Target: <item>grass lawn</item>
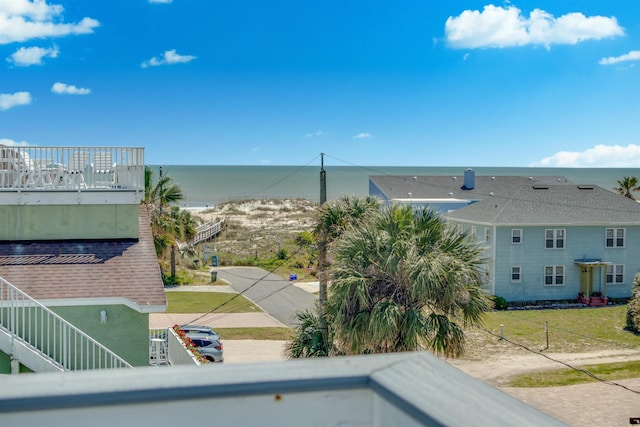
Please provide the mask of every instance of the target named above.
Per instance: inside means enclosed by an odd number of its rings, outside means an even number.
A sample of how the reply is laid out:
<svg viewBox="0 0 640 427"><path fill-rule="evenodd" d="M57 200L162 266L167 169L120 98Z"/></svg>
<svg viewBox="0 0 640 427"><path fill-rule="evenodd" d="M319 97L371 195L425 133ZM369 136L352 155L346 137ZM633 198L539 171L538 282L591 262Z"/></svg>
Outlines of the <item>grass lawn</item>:
<svg viewBox="0 0 640 427"><path fill-rule="evenodd" d="M287 340L291 337L292 330L285 327L263 327L261 328L216 328L215 330L219 333L223 340Z"/></svg>
<svg viewBox="0 0 640 427"><path fill-rule="evenodd" d="M242 295L228 293L208 292L166 292L167 303L168 303L167 313L235 313L262 312L262 310Z"/></svg>
<svg viewBox="0 0 640 427"><path fill-rule="evenodd" d="M477 329L466 330L468 358L480 360L490 358L492 354L501 353L515 346L498 338L503 324L505 338L537 351L574 353L614 349L640 349L640 336L625 331L627 305L609 307L543 310L516 310L489 312L486 318L484 328L496 335ZM549 335L549 348L545 350L546 344L545 321L548 325Z"/></svg>
<svg viewBox="0 0 640 427"><path fill-rule="evenodd" d="M583 372L569 369L569 368L540 371L516 376L509 381L509 386L520 387L556 387L593 382L598 381L591 376ZM603 380L612 381L631 378L640 378L640 365L637 360L636 361L622 362L581 366L580 369L585 370Z"/></svg>

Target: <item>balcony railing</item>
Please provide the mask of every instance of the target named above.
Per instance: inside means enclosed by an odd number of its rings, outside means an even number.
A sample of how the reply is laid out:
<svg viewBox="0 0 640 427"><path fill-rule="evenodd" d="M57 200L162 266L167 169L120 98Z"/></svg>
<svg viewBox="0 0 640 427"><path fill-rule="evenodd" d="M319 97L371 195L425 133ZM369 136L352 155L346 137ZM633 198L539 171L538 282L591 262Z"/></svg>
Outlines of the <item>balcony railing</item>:
<svg viewBox="0 0 640 427"><path fill-rule="evenodd" d="M55 313L50 310L4 279L0 278L0 330L8 333L11 340L16 340L33 351L46 358L64 370L82 370L124 368L131 368L131 365L104 346L90 337Z"/></svg>
<svg viewBox="0 0 640 427"><path fill-rule="evenodd" d="M9 146L0 145L0 191L95 191L144 191L144 149L140 147L55 147Z"/></svg>

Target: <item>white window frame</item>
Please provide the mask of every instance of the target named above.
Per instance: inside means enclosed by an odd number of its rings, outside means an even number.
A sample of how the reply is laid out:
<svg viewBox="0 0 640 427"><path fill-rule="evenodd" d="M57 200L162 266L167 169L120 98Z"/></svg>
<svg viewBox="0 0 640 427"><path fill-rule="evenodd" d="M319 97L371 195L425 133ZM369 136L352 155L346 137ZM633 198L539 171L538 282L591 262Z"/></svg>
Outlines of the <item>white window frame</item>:
<svg viewBox="0 0 640 427"><path fill-rule="evenodd" d="M476 241L477 239L477 229L475 225L473 226L471 226L471 237L473 241Z"/></svg>
<svg viewBox="0 0 640 427"><path fill-rule="evenodd" d="M486 227L488 228L485 228L485 242L488 243L490 242L490 228Z"/></svg>
<svg viewBox="0 0 640 427"><path fill-rule="evenodd" d="M565 286L566 282L565 277L566 268L562 265L548 265L544 267L544 286ZM551 283L548 283L546 279L550 277L551 279ZM551 269L551 274L549 274L549 269Z"/></svg>
<svg viewBox="0 0 640 427"><path fill-rule="evenodd" d="M624 284L624 272L625 268L624 264L610 264L606 266L605 279L606 285L615 285Z"/></svg>
<svg viewBox="0 0 640 427"><path fill-rule="evenodd" d="M511 269L511 282L514 283L521 283L522 281L522 267L520 266L512 266ZM514 274L517 274L518 278L514 280Z"/></svg>
<svg viewBox="0 0 640 427"><path fill-rule="evenodd" d="M626 243L626 228L605 228L605 248L624 248ZM619 235L620 232L621 238ZM608 242L611 241L611 244ZM608 235L611 234L611 236Z"/></svg>
<svg viewBox="0 0 640 427"><path fill-rule="evenodd" d="M566 249L566 229L545 229L545 249ZM550 241L552 242L552 246L550 248L547 243ZM551 233L551 237L549 237L549 233ZM561 241L561 245L557 244Z"/></svg>
<svg viewBox="0 0 640 427"><path fill-rule="evenodd" d="M511 232L511 243L514 244L522 244L523 230L521 229L512 229Z"/></svg>

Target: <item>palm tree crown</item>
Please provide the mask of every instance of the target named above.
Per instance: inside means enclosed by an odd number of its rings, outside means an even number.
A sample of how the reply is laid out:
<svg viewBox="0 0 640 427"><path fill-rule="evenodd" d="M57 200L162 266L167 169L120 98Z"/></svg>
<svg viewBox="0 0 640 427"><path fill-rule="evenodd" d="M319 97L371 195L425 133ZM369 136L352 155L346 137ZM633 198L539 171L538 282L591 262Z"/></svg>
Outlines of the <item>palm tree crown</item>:
<svg viewBox="0 0 640 427"><path fill-rule="evenodd" d="M624 196L633 200L635 199L632 193L635 191L640 191L640 186L638 183L638 178L634 176L630 177L625 176L621 179L617 180L618 187L613 188L615 191Z"/></svg>

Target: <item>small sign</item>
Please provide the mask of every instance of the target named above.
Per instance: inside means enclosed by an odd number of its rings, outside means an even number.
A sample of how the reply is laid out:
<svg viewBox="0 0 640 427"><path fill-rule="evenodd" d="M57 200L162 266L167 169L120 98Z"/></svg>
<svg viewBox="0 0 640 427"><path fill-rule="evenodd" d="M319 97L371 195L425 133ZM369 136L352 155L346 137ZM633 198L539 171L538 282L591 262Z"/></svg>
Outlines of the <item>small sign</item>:
<svg viewBox="0 0 640 427"><path fill-rule="evenodd" d="M216 255L212 256L211 261L212 259L212 266L218 266L218 257L219 256Z"/></svg>
<svg viewBox="0 0 640 427"><path fill-rule="evenodd" d="M295 274L291 274L289 278L290 281L296 281L297 279L297 275Z"/></svg>

